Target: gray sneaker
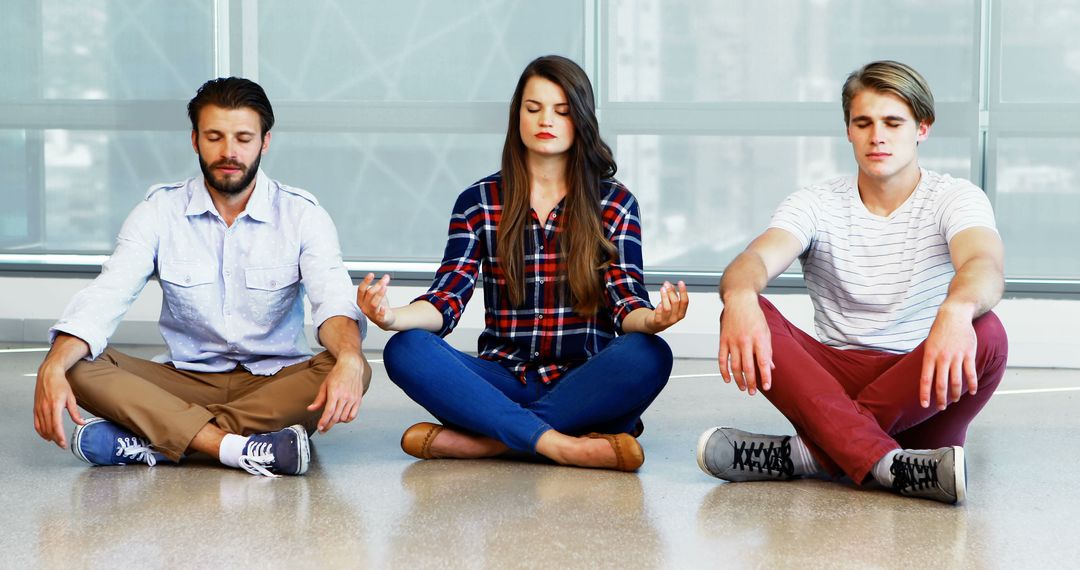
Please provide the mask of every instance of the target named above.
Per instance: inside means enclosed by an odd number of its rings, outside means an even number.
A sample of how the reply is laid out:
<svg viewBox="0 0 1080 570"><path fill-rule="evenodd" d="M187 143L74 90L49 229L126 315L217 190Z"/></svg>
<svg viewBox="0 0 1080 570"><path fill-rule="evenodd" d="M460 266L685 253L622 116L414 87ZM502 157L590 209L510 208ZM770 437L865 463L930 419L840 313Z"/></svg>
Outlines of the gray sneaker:
<svg viewBox="0 0 1080 570"><path fill-rule="evenodd" d="M961 504L966 498L966 475L964 451L959 445L931 450L902 450L894 456L890 471L893 477L892 489L902 495L930 499L950 504Z"/></svg>
<svg viewBox="0 0 1080 570"><path fill-rule="evenodd" d="M775 436L754 434L728 427L714 427L704 432L699 439L697 447L697 459L699 467L706 473L718 478L735 482L748 481L789 480L795 478L794 465L791 456L791 436Z"/></svg>

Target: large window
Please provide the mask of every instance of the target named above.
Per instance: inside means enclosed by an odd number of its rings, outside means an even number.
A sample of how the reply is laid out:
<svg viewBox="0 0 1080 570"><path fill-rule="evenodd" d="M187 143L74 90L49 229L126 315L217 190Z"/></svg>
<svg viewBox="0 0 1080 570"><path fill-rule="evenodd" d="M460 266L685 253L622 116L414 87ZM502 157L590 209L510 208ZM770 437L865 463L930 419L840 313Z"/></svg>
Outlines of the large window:
<svg viewBox="0 0 1080 570"><path fill-rule="evenodd" d="M838 92L847 73L869 60L888 58L908 62L925 74L936 95L939 119L921 153L923 166L973 180L989 192L1008 251L1007 272L1012 290L1080 291L1080 258L1072 250L1080 235L1080 70L1080 50L1070 40L1080 21L1080 5L1066 0L917 0L898 4L841 0L794 2L783 0L600 0L514 1L235 0L116 3L103 0L14 0L0 5L0 63L8 77L0 86L0 177L5 197L0 228L0 261L11 267L42 254L105 254L124 217L149 185L197 174L184 107L198 85L214 75L243 75L262 83L279 116L271 150L262 165L271 176L317 194L336 221L345 255L357 268L430 270L442 252L447 216L456 195L469 183L498 169L509 98L523 65L540 54L561 53L583 64L595 83L603 135L616 152L620 176L643 204L646 265L653 274L682 275L708 283L765 225L776 204L801 185L856 170L844 130Z"/></svg>

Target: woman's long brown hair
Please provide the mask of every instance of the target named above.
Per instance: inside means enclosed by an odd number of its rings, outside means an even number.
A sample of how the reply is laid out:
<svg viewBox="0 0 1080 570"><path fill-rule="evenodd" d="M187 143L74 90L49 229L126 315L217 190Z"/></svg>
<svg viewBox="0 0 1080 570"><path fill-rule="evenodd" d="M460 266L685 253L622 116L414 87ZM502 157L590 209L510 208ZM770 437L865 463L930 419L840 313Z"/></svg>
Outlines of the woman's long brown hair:
<svg viewBox="0 0 1080 570"><path fill-rule="evenodd" d="M502 155L502 214L497 233L498 258L512 305L521 306L525 297L524 244L530 209L530 182L526 162L526 148L521 138L519 122L524 89L529 78L539 76L559 85L566 95L574 130L574 141L570 149L565 176L568 189L564 205L565 226L559 240L559 250L566 262L570 292L575 312L586 317L595 315L602 303L604 292L602 274L617 257L617 250L604 234L601 217L600 180L614 176L617 170L610 147L600 138L592 87L587 75L576 63L564 57L549 55L533 60L522 73L510 104L508 127Z"/></svg>

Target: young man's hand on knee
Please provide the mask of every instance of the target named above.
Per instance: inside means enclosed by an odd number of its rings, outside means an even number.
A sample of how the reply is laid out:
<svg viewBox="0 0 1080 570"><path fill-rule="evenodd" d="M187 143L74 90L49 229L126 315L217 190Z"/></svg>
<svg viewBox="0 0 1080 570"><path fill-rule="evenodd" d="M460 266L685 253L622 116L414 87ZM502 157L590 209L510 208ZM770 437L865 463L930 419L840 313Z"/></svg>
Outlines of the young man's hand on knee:
<svg viewBox="0 0 1080 570"><path fill-rule="evenodd" d="M324 433L337 423L349 423L357 417L364 393L364 379L367 363L361 356L339 358L321 386L315 400L308 407L308 411L324 410L317 424L318 431Z"/></svg>

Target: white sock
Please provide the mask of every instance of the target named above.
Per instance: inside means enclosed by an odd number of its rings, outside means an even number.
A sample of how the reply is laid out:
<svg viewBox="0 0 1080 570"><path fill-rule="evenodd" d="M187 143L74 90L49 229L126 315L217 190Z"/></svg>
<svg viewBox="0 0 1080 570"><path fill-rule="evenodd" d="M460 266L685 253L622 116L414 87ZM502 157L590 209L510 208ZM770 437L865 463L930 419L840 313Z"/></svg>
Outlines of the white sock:
<svg viewBox="0 0 1080 570"><path fill-rule="evenodd" d="M887 487L891 487L894 479L891 473L891 467L894 456L902 450L898 448L888 452L880 459L876 462L872 469L872 474L875 480L882 485Z"/></svg>
<svg viewBox="0 0 1080 570"><path fill-rule="evenodd" d="M224 465L235 468L239 468L239 459L244 448L247 443L249 438L233 434L226 434L221 443L219 450L219 459Z"/></svg>
<svg viewBox="0 0 1080 570"><path fill-rule="evenodd" d="M824 471L816 461L802 440L800 436L796 435L790 441L792 449L792 460L794 464L796 474L803 476L812 476L824 474Z"/></svg>

